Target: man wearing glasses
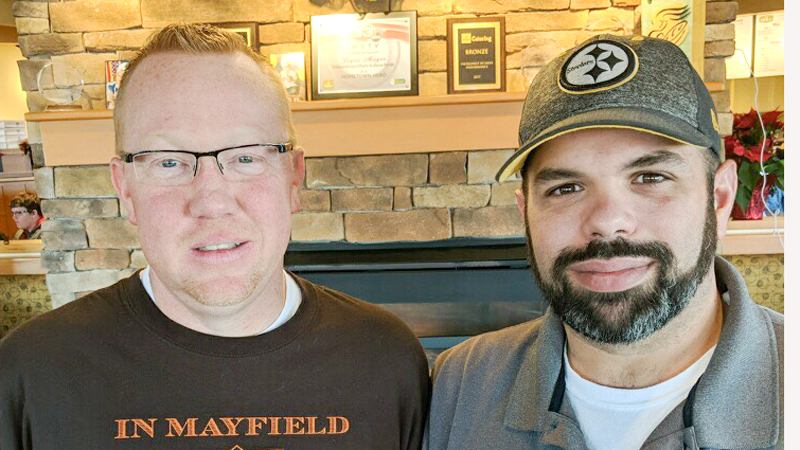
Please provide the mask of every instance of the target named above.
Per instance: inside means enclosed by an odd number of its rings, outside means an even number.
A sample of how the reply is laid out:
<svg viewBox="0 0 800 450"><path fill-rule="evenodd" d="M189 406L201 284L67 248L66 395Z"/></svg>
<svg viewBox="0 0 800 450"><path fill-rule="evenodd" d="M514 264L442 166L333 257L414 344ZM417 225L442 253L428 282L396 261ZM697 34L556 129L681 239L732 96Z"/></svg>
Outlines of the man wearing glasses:
<svg viewBox="0 0 800 450"><path fill-rule="evenodd" d="M40 203L37 195L25 192L17 195L11 200L10 204L12 217L18 229L13 238L15 240L40 239L41 229L41 225L46 219L42 216Z"/></svg>
<svg viewBox="0 0 800 450"><path fill-rule="evenodd" d="M126 280L89 295L19 327L0 344L0 449L148 448L193 449L419 449L427 408L429 385L425 355L412 333L402 322L377 307L295 277L284 270L283 259L290 236L291 214L300 208L299 194L304 172L303 151L297 148L286 95L274 71L235 34L204 25L169 26L154 36L128 68L114 114L118 155L111 160L112 180L131 223L138 227L140 244L150 266Z"/></svg>

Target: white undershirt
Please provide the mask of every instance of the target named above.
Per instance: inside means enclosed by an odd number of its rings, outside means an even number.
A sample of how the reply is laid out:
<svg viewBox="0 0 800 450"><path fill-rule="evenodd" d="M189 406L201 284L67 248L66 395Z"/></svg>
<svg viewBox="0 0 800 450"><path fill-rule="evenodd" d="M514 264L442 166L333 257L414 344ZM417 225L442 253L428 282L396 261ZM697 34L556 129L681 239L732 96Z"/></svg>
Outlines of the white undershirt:
<svg viewBox="0 0 800 450"><path fill-rule="evenodd" d="M293 278L284 270L284 274L286 289L284 306L278 317L267 327L262 331L253 335L264 334L277 328L289 321L296 313L302 301L302 295L299 286ZM140 272L140 278L145 289L152 301L158 306L153 291L150 276L150 267L149 265Z"/></svg>
<svg viewBox="0 0 800 450"><path fill-rule="evenodd" d="M565 344L564 357L566 394L575 413L589 450L639 450L651 433L676 406L686 399L694 385L707 368L716 347L713 347L687 369L675 376L663 382L649 387L637 389L623 389L604 386L584 379L572 369L567 357Z"/></svg>

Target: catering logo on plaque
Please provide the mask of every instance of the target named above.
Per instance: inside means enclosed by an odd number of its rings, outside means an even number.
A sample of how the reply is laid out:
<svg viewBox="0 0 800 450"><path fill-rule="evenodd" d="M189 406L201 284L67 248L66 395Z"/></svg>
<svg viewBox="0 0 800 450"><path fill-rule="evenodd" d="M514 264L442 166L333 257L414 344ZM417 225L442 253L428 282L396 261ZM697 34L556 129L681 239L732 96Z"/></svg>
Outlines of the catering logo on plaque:
<svg viewBox="0 0 800 450"><path fill-rule="evenodd" d="M503 91L505 88L504 17L474 19L470 18L462 19L448 19L448 37L447 41L448 55L448 93L483 91Z"/></svg>
<svg viewBox="0 0 800 450"><path fill-rule="evenodd" d="M418 93L417 78L416 11L385 14L311 16L312 44L312 99L414 95Z"/></svg>

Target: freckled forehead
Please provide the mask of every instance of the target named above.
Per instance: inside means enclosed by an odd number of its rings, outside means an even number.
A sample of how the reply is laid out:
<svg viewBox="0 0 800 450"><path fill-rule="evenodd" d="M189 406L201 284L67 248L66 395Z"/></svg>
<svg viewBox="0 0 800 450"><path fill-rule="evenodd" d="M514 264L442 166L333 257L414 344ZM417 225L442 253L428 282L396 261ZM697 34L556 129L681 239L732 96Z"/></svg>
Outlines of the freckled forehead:
<svg viewBox="0 0 800 450"><path fill-rule="evenodd" d="M140 64L126 88L124 114L125 140L134 139L138 135L156 133L160 130L178 132L202 125L215 130L249 127L271 131L285 130L278 112L275 94L258 64L244 54L207 54L165 53L152 54Z"/></svg>
<svg viewBox="0 0 800 450"><path fill-rule="evenodd" d="M260 100L267 100L263 88L263 76L255 62L243 55L193 55L170 53L154 54L145 59L134 74L126 94L126 100L130 100L131 109L157 109L175 107L185 104L192 104L200 106L226 106L227 101L220 104L220 100L227 99L249 103Z"/></svg>

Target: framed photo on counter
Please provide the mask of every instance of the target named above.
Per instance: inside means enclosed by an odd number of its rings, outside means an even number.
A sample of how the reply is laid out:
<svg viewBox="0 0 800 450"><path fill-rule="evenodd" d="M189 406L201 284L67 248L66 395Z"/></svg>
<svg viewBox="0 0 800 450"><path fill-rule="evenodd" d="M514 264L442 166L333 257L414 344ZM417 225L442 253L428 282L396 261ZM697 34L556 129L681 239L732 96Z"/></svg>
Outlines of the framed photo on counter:
<svg viewBox="0 0 800 450"><path fill-rule="evenodd" d="M482 91L483 92L496 92L505 91L505 22L503 17L483 17L481 18L447 18L448 94Z"/></svg>
<svg viewBox="0 0 800 450"><path fill-rule="evenodd" d="M282 83L286 90L291 102L304 101L307 99L307 83L305 59L306 55L304 52L292 52L290 53L277 53L269 54L268 58L270 63L276 70Z"/></svg>
<svg viewBox="0 0 800 450"><path fill-rule="evenodd" d="M418 95L417 44L417 11L384 14L352 14L311 16L312 71L311 100L326 99Z"/></svg>

